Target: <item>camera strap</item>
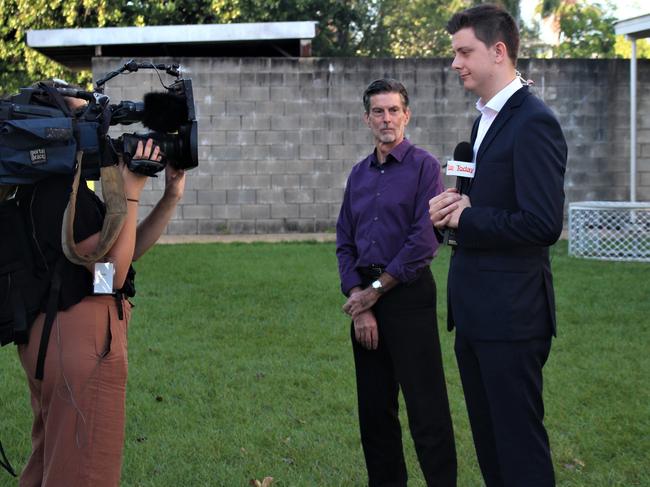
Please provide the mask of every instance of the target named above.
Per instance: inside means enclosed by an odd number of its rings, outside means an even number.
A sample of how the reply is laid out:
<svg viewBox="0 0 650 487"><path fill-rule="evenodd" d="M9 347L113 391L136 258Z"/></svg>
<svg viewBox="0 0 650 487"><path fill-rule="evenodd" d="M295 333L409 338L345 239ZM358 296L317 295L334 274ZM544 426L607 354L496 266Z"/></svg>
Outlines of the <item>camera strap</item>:
<svg viewBox="0 0 650 487"><path fill-rule="evenodd" d="M43 381L45 360L50 336L53 324L57 314L59 297L62 283L62 275L64 262L64 258L60 256L57 261L51 279L50 289L48 293L45 316L40 342L35 373L35 379Z"/></svg>
<svg viewBox="0 0 650 487"><path fill-rule="evenodd" d="M69 200L64 213L62 231L62 248L67 259L74 264L83 265L92 264L103 259L115 242L122 228L126 217L127 207L122 178L119 166L115 165L100 168L102 190L102 194L106 207L106 212L101 231L99 243L94 251L90 254L80 255L74 240L74 232L73 228L75 216L77 195L80 178L83 154L80 150L77 154L77 165Z"/></svg>
<svg viewBox="0 0 650 487"><path fill-rule="evenodd" d="M55 103L60 110L68 117L72 116L70 109L60 93L53 87L41 82L38 86L46 92L52 102Z"/></svg>
<svg viewBox="0 0 650 487"><path fill-rule="evenodd" d="M13 185L0 185L0 202L4 201L11 195L15 192L17 187Z"/></svg>

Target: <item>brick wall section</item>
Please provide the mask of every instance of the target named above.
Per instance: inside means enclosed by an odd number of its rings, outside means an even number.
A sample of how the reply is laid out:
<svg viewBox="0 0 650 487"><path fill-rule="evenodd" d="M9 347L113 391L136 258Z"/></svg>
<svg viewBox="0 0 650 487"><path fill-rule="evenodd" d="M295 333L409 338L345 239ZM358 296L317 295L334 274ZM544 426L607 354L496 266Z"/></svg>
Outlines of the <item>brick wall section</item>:
<svg viewBox="0 0 650 487"><path fill-rule="evenodd" d="M329 231L334 228L347 176L352 165L372 151L372 138L362 119L361 94L368 82L387 75L402 80L410 92L413 115L406 135L445 162L459 141L468 139L472 121L476 115L474 95L464 92L447 59L377 59L187 58L178 60L192 79L199 126L199 167L188 174L186 194L166 232L172 234L237 234ZM520 60L519 69L536 82L534 90L557 113L569 144L569 162L566 183L567 201L629 199L629 60ZM638 61L638 200L650 200L650 61ZM142 99L144 92L161 89L156 74L141 71L109 80L106 91L113 101ZM140 211L145 215L162 193L165 181L161 177L148 181ZM92 62L95 79L120 66L127 59L97 58ZM120 125L112 129L113 136L134 128ZM163 57L155 62L171 62Z"/></svg>

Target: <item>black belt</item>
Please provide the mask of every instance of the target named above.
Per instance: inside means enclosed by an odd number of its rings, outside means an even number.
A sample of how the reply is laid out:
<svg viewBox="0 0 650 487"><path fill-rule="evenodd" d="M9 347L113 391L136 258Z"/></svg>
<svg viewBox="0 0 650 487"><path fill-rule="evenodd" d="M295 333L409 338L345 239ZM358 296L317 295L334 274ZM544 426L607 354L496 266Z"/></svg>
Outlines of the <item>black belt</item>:
<svg viewBox="0 0 650 487"><path fill-rule="evenodd" d="M357 267L357 271L361 275L368 278L376 279L380 277L385 270L384 266L372 264L372 265L364 267Z"/></svg>

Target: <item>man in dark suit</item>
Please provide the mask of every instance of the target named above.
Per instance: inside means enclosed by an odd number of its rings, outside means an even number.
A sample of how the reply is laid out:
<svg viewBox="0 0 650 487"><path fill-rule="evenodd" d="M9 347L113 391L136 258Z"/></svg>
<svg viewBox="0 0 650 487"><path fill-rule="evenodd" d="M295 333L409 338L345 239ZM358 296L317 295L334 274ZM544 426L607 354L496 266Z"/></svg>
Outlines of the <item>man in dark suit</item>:
<svg viewBox="0 0 650 487"><path fill-rule="evenodd" d="M455 56L452 66L458 73L466 89L479 96L477 107L481 114L474 124L471 137L476 168L475 177L460 193L452 188L430 200L430 218L436 229L454 228L456 245L452 251L448 282L448 328L456 327L455 349L478 459L487 487L547 487L555 485L548 437L543 424L542 371L550 350L551 338L555 333L555 307L548 247L556 242L562 230L564 197L563 184L567 153L566 143L557 119L545 104L531 93L515 70L519 40L518 30L512 17L499 7L484 4L455 14L448 24Z"/></svg>

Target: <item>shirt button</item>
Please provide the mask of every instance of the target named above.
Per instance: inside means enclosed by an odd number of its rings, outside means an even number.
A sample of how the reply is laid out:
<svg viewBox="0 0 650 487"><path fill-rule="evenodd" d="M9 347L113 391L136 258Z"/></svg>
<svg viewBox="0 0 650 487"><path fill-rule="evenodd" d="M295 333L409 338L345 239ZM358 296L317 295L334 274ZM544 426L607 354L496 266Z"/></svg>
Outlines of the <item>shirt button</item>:
<svg viewBox="0 0 650 487"><path fill-rule="evenodd" d="M381 170L380 173L383 174L384 174L384 170Z"/></svg>
<svg viewBox="0 0 650 487"><path fill-rule="evenodd" d="M382 193L378 192L377 191L376 196L380 196L381 194Z"/></svg>
<svg viewBox="0 0 650 487"><path fill-rule="evenodd" d="M378 219L377 215L375 218L374 216L374 221L377 221Z"/></svg>
<svg viewBox="0 0 650 487"><path fill-rule="evenodd" d="M377 243L376 242L375 240L372 240L372 243L373 245Z"/></svg>

